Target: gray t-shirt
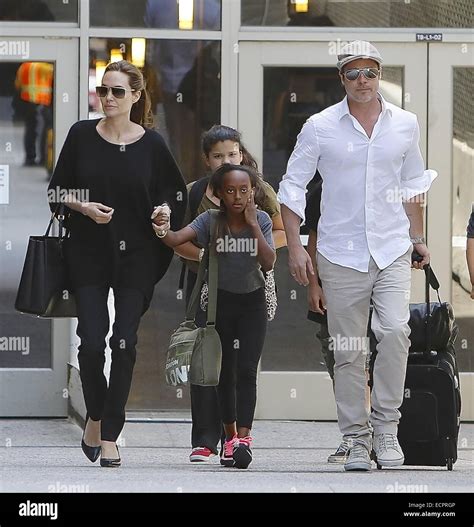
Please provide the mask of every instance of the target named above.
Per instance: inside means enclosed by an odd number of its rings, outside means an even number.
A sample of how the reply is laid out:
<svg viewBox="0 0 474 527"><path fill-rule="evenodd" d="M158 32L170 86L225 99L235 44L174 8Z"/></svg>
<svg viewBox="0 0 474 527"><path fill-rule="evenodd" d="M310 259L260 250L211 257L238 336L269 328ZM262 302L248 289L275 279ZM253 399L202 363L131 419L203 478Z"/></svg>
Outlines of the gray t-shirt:
<svg viewBox="0 0 474 527"><path fill-rule="evenodd" d="M218 288L235 293L248 293L265 286L264 277L257 259L257 239L252 237L250 228L246 228L233 236L226 224L224 232L216 241L216 246L218 257ZM195 218L189 225L197 233L196 243L202 247L208 247L210 236L210 211L206 211ZM272 233L272 221L266 212L257 210L257 219L263 235L270 246L274 248Z"/></svg>

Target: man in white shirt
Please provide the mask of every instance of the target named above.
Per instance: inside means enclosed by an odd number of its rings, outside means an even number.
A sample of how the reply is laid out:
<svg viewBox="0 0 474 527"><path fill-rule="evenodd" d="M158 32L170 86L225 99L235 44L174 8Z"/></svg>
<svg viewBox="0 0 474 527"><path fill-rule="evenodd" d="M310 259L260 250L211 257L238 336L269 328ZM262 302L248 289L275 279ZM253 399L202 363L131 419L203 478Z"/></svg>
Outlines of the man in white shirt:
<svg viewBox="0 0 474 527"><path fill-rule="evenodd" d="M353 41L342 48L337 65L347 95L342 101L309 118L299 134L278 192L288 243L290 272L299 284L308 285L310 279L321 278L320 299L321 312L327 308L328 324L335 356L335 392L339 426L344 438L350 438L353 444L344 466L345 470L370 470L372 446L380 466L403 465L404 456L396 437L402 400L409 344L409 310L411 253L414 248L423 258L412 266L419 269L429 262L429 252L423 237L422 197L437 174L425 169L418 144L419 130L416 116L385 101L378 92L382 58L376 48L368 42ZM323 180L317 247L317 269L313 269L310 257L300 242L299 228L304 216L306 187L317 168ZM378 341L370 421L365 402L365 359L369 348L366 337L371 299L373 304L372 329Z"/></svg>

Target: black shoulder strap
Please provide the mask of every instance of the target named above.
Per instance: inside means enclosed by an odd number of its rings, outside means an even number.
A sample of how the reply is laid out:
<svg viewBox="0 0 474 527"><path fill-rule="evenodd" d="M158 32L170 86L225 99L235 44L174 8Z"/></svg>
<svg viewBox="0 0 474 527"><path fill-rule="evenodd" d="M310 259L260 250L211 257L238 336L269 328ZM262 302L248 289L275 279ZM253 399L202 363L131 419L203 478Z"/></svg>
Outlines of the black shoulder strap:
<svg viewBox="0 0 474 527"><path fill-rule="evenodd" d="M208 269L208 298L207 321L207 325L215 325L217 300L218 272L218 257L216 249L216 241L218 226L218 221L219 211L210 209L209 243L205 250L204 256L200 263L197 277L186 311L186 320L194 320L196 315L202 285L206 268Z"/></svg>
<svg viewBox="0 0 474 527"><path fill-rule="evenodd" d="M206 176L196 181L192 186L190 190L188 198L191 216L191 221L197 216L197 212L202 199L205 193L206 188L210 178Z"/></svg>
<svg viewBox="0 0 474 527"><path fill-rule="evenodd" d="M195 181L191 188L189 192L188 199L189 206L190 212L190 219L191 221L197 217L197 212L200 204L204 195L210 178L207 176ZM187 267L185 262L183 259L182 263L179 281L178 289L183 290L184 286L184 281Z"/></svg>

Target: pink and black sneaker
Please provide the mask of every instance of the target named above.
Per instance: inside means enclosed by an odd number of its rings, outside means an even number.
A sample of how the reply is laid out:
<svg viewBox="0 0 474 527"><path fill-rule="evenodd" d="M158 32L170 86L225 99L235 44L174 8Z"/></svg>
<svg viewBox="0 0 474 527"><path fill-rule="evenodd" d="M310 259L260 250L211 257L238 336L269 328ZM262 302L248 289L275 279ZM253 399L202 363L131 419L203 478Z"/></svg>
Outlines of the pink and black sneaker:
<svg viewBox="0 0 474 527"><path fill-rule="evenodd" d="M215 456L215 455L209 448L205 447L197 447L193 448L191 453L189 457L191 463L192 462L199 462L204 463L209 461L209 460Z"/></svg>
<svg viewBox="0 0 474 527"><path fill-rule="evenodd" d="M225 441L223 449L221 453L220 464L226 467L234 467L234 460L233 456L235 443L238 441L236 434L232 439Z"/></svg>
<svg viewBox="0 0 474 527"><path fill-rule="evenodd" d="M237 439L233 447L233 453L234 467L241 469L246 469L252 461L252 450L251 452L252 437L248 436L243 438L237 438Z"/></svg>

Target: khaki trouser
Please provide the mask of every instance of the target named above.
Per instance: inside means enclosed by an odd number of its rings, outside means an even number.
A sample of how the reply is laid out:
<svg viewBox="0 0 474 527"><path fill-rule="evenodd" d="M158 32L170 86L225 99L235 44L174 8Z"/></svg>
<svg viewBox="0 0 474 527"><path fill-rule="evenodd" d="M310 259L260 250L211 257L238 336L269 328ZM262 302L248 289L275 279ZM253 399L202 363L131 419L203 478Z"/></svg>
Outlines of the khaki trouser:
<svg viewBox="0 0 474 527"><path fill-rule="evenodd" d="M332 263L317 252L317 265L327 303L328 325L335 357L335 393L339 426L342 434L364 443L371 449L371 424L375 433L396 433L400 415L399 408L402 403L409 343L409 304L411 277L411 249L383 270L379 269L371 257L367 274ZM372 390L370 423L366 403L366 386L365 361L370 349L367 334L370 299L373 303L372 329L378 342L374 373L374 385Z"/></svg>

